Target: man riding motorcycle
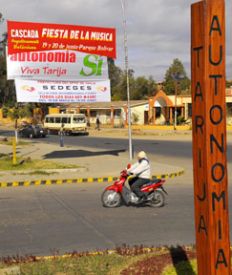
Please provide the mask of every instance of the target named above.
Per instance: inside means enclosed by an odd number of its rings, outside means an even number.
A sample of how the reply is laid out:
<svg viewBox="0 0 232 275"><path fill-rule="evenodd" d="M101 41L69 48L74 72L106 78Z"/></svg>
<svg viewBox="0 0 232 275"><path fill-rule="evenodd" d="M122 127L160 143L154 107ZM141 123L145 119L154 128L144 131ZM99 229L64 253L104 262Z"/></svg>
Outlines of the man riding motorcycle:
<svg viewBox="0 0 232 275"><path fill-rule="evenodd" d="M139 203L141 203L147 200L147 196L145 193L141 192L140 188L145 184L149 183L150 181L151 175L151 171L149 161L145 152L144 151L140 151L137 156L138 161L134 164L128 169L127 168L127 173L135 175L135 177L129 180L129 184L131 188L131 189L139 198Z"/></svg>

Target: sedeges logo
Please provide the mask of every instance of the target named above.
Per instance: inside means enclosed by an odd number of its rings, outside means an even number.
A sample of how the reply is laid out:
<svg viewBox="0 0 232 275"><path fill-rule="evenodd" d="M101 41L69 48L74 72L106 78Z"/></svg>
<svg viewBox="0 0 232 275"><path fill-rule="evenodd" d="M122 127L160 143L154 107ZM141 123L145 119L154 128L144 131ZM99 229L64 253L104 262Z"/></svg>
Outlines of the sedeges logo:
<svg viewBox="0 0 232 275"><path fill-rule="evenodd" d="M21 85L21 90L29 92L34 92L36 90L35 87L34 87L27 85L23 85L22 87Z"/></svg>
<svg viewBox="0 0 232 275"><path fill-rule="evenodd" d="M105 86L97 86L96 89L98 92L106 92L107 91L107 87Z"/></svg>

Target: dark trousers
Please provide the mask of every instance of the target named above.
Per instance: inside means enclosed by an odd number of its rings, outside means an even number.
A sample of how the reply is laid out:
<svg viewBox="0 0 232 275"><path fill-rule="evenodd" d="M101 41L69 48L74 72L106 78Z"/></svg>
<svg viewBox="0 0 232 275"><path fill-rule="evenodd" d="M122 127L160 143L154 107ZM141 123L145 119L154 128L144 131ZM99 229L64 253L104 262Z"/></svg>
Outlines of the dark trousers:
<svg viewBox="0 0 232 275"><path fill-rule="evenodd" d="M144 193L140 191L140 188L145 184L149 183L150 181L150 179L145 179L136 177L129 180L129 184L131 188L132 191L140 198L144 196Z"/></svg>

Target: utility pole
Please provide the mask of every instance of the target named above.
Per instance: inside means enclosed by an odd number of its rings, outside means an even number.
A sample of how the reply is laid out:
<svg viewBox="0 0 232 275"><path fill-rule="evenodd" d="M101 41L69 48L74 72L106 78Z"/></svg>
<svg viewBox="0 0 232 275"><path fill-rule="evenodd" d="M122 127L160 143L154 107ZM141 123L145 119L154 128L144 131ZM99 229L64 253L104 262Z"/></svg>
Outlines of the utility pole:
<svg viewBox="0 0 232 275"><path fill-rule="evenodd" d="M129 159L132 160L133 158L133 148L132 141L131 122L131 114L130 99L130 95L129 76L129 68L128 55L127 36L127 27L126 20L125 9L124 0L121 0L122 12L123 16L123 20L124 38L124 43L125 61L125 66L127 82L127 102L128 128L129 146Z"/></svg>

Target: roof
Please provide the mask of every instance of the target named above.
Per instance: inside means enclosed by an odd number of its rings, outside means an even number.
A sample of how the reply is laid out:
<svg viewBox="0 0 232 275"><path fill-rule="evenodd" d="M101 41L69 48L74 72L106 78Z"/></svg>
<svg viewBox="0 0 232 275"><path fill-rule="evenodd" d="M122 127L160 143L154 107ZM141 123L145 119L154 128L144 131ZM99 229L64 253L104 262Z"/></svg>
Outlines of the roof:
<svg viewBox="0 0 232 275"><path fill-rule="evenodd" d="M66 104L62 105L62 107L71 108L79 108L84 109L89 107L91 109L110 109L111 107L118 108L122 108L127 105L127 101L113 101L109 102L105 102L87 103L74 103ZM131 100L130 102L130 106L133 107L137 106L142 105L148 104L148 100Z"/></svg>

